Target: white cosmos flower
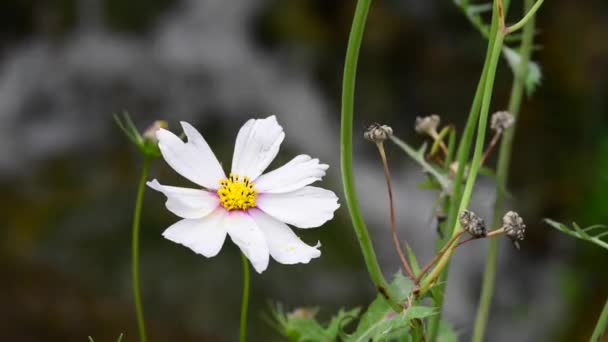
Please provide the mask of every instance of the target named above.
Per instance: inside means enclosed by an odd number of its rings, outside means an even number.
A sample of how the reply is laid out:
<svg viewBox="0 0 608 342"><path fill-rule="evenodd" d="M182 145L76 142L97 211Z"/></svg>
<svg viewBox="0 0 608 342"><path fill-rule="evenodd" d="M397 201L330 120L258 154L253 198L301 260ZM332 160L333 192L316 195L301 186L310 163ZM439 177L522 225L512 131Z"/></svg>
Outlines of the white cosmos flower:
<svg viewBox="0 0 608 342"><path fill-rule="evenodd" d="M319 243L314 247L303 243L287 224L300 228L311 228L318 227L333 218L334 212L339 206L337 197L332 191L308 185L324 177L328 166L307 155L299 155L281 167L267 173L262 174L276 156L285 135L274 115L264 119L252 119L246 122L237 135L232 164L232 173L227 177L211 149L200 133L187 122L181 123L187 139L186 143L168 130L159 129L157 135L160 150L167 163L177 172L200 187L193 189L161 185L156 179L146 184L167 196L166 208L182 219L164 231L163 236L171 241L181 244L206 257L212 257L218 254L227 235L244 253L259 274L267 269L270 255L281 264L307 263L312 259L320 256Z"/></svg>

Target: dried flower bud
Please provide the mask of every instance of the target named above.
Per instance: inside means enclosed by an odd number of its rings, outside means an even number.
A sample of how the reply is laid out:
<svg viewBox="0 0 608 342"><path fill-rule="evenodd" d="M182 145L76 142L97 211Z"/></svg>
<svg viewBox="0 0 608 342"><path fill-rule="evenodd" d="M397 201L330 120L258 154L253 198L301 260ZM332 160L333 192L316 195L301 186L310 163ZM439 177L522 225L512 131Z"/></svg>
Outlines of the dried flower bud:
<svg viewBox="0 0 608 342"><path fill-rule="evenodd" d="M503 220L503 227L507 236L511 239L515 247L519 249L519 245L518 241L523 241L525 236L525 229L526 227L521 216L517 213L513 211L509 211L504 215Z"/></svg>
<svg viewBox="0 0 608 342"><path fill-rule="evenodd" d="M460 213L458 218L460 224L462 228L474 237L477 238L485 237L487 235L487 231L486 226L484 220L477 215L473 212L465 209Z"/></svg>
<svg viewBox="0 0 608 342"><path fill-rule="evenodd" d="M500 111L493 114L491 118L491 129L497 132L502 132L514 124L515 120L514 116L510 112L506 111Z"/></svg>
<svg viewBox="0 0 608 342"><path fill-rule="evenodd" d="M364 134L364 138L370 141L378 143L378 142L382 142L390 137L394 133L391 127L387 125L381 125L377 123L373 123L375 124L370 125Z"/></svg>
<svg viewBox="0 0 608 342"><path fill-rule="evenodd" d="M424 135L428 135L432 136L437 135L437 129L440 123L440 119L439 115L434 114L429 116L423 117L417 117L415 123L415 129L417 133Z"/></svg>
<svg viewBox="0 0 608 342"><path fill-rule="evenodd" d="M314 308L310 308L304 307L302 308L297 308L288 314L288 319L300 318L303 319L314 319L316 315L318 310Z"/></svg>
<svg viewBox="0 0 608 342"><path fill-rule="evenodd" d="M164 128L165 130L168 126L168 125L167 121L160 120L154 121L152 125L147 128L144 132L143 137L147 140L152 142L157 143L158 141L156 137L156 133L159 129Z"/></svg>

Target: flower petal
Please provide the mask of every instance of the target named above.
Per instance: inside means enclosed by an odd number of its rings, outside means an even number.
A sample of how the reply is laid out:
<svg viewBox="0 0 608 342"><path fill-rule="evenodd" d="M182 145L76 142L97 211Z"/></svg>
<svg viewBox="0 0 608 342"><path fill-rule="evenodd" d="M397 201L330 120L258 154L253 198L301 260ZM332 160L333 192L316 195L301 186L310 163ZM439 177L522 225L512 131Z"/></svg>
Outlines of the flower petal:
<svg viewBox="0 0 608 342"><path fill-rule="evenodd" d="M264 235L255 223L248 213L238 210L228 212L224 219L224 226L233 241L241 250L250 261L257 272L261 273L267 268L269 261L269 250Z"/></svg>
<svg viewBox="0 0 608 342"><path fill-rule="evenodd" d="M184 219L174 224L164 231L163 236L167 239L185 246L191 249L195 252L209 258L218 254L225 240L227 230L223 227L222 222L226 212L224 209L218 208L209 215L201 219Z"/></svg>
<svg viewBox="0 0 608 342"><path fill-rule="evenodd" d="M320 164L318 159L313 159L307 155L299 155L281 167L270 172L262 175L255 181L255 188L260 193L283 193L297 190L316 181L321 180L329 166L326 164Z"/></svg>
<svg viewBox="0 0 608 342"><path fill-rule="evenodd" d="M239 132L236 140L232 163L232 172L240 176L247 176L253 181L265 170L275 157L285 136L283 129L278 123L274 115L264 119L252 119L246 122Z"/></svg>
<svg viewBox="0 0 608 342"><path fill-rule="evenodd" d="M218 196L207 191L195 189L167 186L160 184L155 178L152 182L146 182L149 187L164 194L167 198L166 205L167 209L179 217L190 219L195 219L202 218L210 213L220 205Z"/></svg>
<svg viewBox="0 0 608 342"><path fill-rule="evenodd" d="M320 226L329 220L333 218L334 211L339 207L337 196L331 191L316 187L311 186L307 186L303 188L292 192L277 194L268 193L258 195L256 202L257 207L280 221L293 225L300 228L312 228Z"/></svg>
<svg viewBox="0 0 608 342"><path fill-rule="evenodd" d="M166 162L177 172L186 178L197 184L210 189L218 189L220 180L226 177L219 162L202 136L196 129L186 122L181 122L184 131L188 139L187 144L170 131L163 129L159 129L156 134L159 141L159 148Z"/></svg>
<svg viewBox="0 0 608 342"><path fill-rule="evenodd" d="M277 220L260 210L252 209L249 213L259 228L265 235L271 256L280 263L285 264L309 263L311 259L319 257L321 253L318 249L319 243L314 247L310 246L305 243L285 224Z"/></svg>

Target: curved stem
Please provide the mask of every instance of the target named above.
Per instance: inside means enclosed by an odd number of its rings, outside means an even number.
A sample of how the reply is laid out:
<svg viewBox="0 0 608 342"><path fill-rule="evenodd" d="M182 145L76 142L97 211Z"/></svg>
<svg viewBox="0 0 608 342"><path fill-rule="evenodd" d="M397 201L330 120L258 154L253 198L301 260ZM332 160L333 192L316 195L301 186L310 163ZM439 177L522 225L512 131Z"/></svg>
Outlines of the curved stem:
<svg viewBox="0 0 608 342"><path fill-rule="evenodd" d="M371 0L359 0L357 3L348 42L345 60L342 88L341 119L341 134L340 138L341 158L341 170L345 199L367 268L370 277L380 292L395 311L399 312L401 308L392 294L381 271L365 224L358 204L353 173L352 148L353 113L357 63L364 30Z"/></svg>
<svg viewBox="0 0 608 342"><path fill-rule="evenodd" d="M249 271L249 265L247 257L241 253L243 268L243 287L242 300L240 322L240 331L239 342L245 342L246 340L247 314L248 310L249 296L250 278Z"/></svg>
<svg viewBox="0 0 608 342"><path fill-rule="evenodd" d="M601 313L593 333L590 342L599 342L601 339L605 331L608 324L608 300L607 300Z"/></svg>
<svg viewBox="0 0 608 342"><path fill-rule="evenodd" d="M493 222L493 226L499 226L504 209L505 191L507 184L511 155L512 145L521 105L523 94L525 87L525 80L528 70L528 66L532 50L534 34L534 18L532 18L524 28L520 52L521 60L515 75L510 97L509 107L508 110L516 119L514 125L505 131L499 150L496 181L496 199L494 207ZM491 239L489 242L481 293L473 333L473 342L479 342L483 341L488 319L492 296L493 296L498 250L498 239ZM525 0L525 9L527 12L532 5L533 0Z"/></svg>
<svg viewBox="0 0 608 342"><path fill-rule="evenodd" d="M132 279L135 309L136 313L139 336L141 342L146 342L146 338L145 323L142 304L141 300L139 280L139 240L140 222L143 198L148 171L151 160L147 157L145 157L143 164L141 175L136 198L132 228Z"/></svg>
<svg viewBox="0 0 608 342"><path fill-rule="evenodd" d="M520 29L526 25L529 21L533 19L536 13L544 1L545 0L537 0L527 13L520 21L515 24L508 27L507 28L507 33L512 33Z"/></svg>
<svg viewBox="0 0 608 342"><path fill-rule="evenodd" d="M390 219L392 235L395 248L398 254L406 272L412 281L417 284L417 279L412 270L403 252L396 228L396 223L394 205L393 195L390 175L388 167L388 162L382 141L375 144L379 151L383 165L383 168L389 197L390 215Z"/></svg>

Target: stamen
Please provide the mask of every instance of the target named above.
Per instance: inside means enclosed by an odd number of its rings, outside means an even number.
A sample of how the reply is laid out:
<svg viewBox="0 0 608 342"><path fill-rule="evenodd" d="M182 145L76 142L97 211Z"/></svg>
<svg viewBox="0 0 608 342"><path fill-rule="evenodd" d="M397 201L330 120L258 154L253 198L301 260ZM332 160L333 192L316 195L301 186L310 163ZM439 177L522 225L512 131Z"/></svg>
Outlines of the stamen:
<svg viewBox="0 0 608 342"><path fill-rule="evenodd" d="M253 187L253 185L250 181L249 177L244 177L242 178L236 174L230 173L228 178L220 180L221 189L218 189L217 193L220 198L221 205L228 210L245 210L249 208L255 207L255 201L257 196L257 192Z"/></svg>

